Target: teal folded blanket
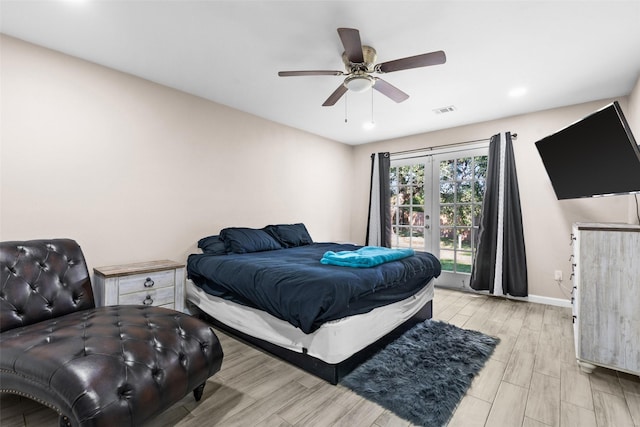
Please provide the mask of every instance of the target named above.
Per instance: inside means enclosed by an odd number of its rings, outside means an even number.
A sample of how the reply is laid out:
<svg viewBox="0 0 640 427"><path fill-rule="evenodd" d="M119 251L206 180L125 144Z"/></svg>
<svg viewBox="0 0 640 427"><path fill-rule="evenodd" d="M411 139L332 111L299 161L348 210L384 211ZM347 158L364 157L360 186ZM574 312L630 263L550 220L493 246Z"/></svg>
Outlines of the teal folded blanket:
<svg viewBox="0 0 640 427"><path fill-rule="evenodd" d="M414 255L414 249L392 249L384 247L372 246L366 246L354 251L341 251L337 252L329 251L325 252L320 262L326 264L349 267L364 268L376 266L388 262L397 260Z"/></svg>

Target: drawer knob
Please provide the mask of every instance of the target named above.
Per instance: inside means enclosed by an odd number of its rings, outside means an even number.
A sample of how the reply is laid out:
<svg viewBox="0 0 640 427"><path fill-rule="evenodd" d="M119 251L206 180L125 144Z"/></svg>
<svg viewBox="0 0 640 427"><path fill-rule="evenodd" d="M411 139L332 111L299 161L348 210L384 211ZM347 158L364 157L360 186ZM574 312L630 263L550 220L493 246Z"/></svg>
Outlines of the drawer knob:
<svg viewBox="0 0 640 427"><path fill-rule="evenodd" d="M149 288L154 286L154 281L149 277L147 277L144 283L144 287Z"/></svg>
<svg viewBox="0 0 640 427"><path fill-rule="evenodd" d="M143 300L143 304L148 306L153 304L153 300L150 295L147 295L145 299Z"/></svg>

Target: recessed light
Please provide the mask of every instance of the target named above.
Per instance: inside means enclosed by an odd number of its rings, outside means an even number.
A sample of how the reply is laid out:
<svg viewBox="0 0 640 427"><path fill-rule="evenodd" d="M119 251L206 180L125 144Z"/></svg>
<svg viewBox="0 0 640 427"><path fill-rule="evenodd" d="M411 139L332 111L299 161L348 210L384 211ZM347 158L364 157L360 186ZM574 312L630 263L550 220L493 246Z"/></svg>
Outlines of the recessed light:
<svg viewBox="0 0 640 427"><path fill-rule="evenodd" d="M509 91L509 96L512 97L519 97L525 95L527 92L527 88L523 87L518 87Z"/></svg>

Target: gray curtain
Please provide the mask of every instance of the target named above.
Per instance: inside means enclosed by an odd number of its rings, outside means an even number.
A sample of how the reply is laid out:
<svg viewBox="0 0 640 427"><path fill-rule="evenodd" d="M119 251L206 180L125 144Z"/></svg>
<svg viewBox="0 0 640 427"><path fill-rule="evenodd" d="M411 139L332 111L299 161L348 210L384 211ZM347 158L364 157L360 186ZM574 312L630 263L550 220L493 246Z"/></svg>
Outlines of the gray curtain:
<svg viewBox="0 0 640 427"><path fill-rule="evenodd" d="M390 156L389 152L371 154L371 175L370 188L369 211L367 226L366 241L366 245L391 247L391 219L389 203L390 203L390 186L389 182Z"/></svg>
<svg viewBox="0 0 640 427"><path fill-rule="evenodd" d="M495 135L490 140L487 179L478 239L476 256L471 275L470 286L476 290L486 290L495 295L509 295L523 297L528 295L526 255L517 177L511 134L509 132Z"/></svg>

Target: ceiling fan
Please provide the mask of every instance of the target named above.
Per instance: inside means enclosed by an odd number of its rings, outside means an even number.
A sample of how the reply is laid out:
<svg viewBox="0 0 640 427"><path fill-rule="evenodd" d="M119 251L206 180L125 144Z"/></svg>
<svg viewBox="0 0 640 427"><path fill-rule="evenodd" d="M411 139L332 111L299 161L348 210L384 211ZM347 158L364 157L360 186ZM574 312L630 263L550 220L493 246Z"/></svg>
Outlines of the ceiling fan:
<svg viewBox="0 0 640 427"><path fill-rule="evenodd" d="M316 76L323 75L346 76L344 81L329 97L322 105L327 106L332 106L349 90L360 92L364 91L372 87L399 104L409 98L409 95L382 79L371 74L376 73L386 73L409 69L442 64L446 62L446 57L444 51L438 51L394 60L374 65L377 57L376 50L372 47L361 44L360 35L358 29L344 28L338 28L337 30L345 50L341 56L347 72L326 70L292 71L281 71L277 74L282 77L297 76Z"/></svg>

